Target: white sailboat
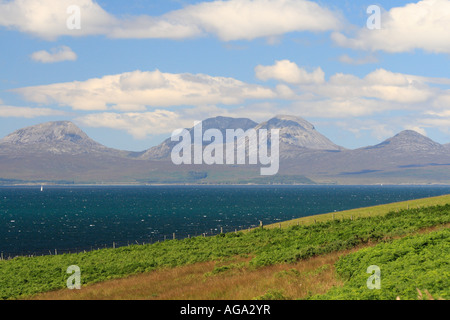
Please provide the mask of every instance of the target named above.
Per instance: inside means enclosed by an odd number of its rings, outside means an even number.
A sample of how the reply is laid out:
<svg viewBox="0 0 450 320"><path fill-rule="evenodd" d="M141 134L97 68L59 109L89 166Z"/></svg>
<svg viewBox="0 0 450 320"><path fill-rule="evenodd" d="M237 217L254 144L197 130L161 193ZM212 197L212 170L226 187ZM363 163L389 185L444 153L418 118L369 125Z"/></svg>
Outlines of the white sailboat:
<svg viewBox="0 0 450 320"><path fill-rule="evenodd" d="M40 191L43 192L43 186L41 184L41 188Z"/></svg>

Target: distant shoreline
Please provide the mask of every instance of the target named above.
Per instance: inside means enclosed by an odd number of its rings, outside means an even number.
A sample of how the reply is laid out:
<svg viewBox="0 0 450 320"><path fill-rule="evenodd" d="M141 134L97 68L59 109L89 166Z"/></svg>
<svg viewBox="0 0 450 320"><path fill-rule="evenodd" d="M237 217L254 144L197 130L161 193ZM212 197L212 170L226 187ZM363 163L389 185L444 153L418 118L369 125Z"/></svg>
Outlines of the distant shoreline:
<svg viewBox="0 0 450 320"><path fill-rule="evenodd" d="M387 183L379 184L381 183L365 184L322 184L318 183L314 184L286 184L276 183L268 184L244 183L240 184L232 183L207 183L203 184L197 183L156 183L152 184L148 183L144 184L136 183L119 183L97 184L58 184L36 183L24 183L20 184L10 184L0 185L0 187L38 187L42 186L47 187L71 187L69 186L78 187L90 186L95 187L104 187L149 186L450 186L450 183L399 183Z"/></svg>
<svg viewBox="0 0 450 320"><path fill-rule="evenodd" d="M7 187L38 187L42 186L47 187L134 187L157 186L205 186L203 187L212 186L450 186L450 184L440 183L404 183L400 184L392 183L387 183L379 184L381 183L365 184L318 184L320 183L312 184L279 184L275 183L271 184L262 184L248 183L244 184L229 183L231 184L223 183L222 184L218 183L199 184L191 183L172 183L174 184L166 183L145 184L121 183L99 184L57 184L35 183L30 183L28 184L10 184L0 185L0 188Z"/></svg>

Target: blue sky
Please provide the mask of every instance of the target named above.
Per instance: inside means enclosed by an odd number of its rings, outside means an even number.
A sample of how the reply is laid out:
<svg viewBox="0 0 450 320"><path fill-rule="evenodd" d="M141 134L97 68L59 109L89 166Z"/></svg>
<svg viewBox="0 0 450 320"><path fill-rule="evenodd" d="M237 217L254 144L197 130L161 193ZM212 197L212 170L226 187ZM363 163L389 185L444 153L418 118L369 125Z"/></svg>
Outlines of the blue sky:
<svg viewBox="0 0 450 320"><path fill-rule="evenodd" d="M264 121L278 114L289 114L303 117L334 142L350 149L375 144L405 129L413 129L441 143L450 143L450 80L448 28L450 24L450 0L396 1L316 1L294 0L164 1L23 0L0 1L0 138L20 128L48 121L72 120L94 139L110 147L138 151L146 149L159 143L175 129L192 126L194 121L216 116L248 117L256 121ZM371 4L381 8L380 29L369 29L366 24L370 15L366 11ZM68 29L67 20L75 17L66 9L73 4L80 8L80 29Z"/></svg>

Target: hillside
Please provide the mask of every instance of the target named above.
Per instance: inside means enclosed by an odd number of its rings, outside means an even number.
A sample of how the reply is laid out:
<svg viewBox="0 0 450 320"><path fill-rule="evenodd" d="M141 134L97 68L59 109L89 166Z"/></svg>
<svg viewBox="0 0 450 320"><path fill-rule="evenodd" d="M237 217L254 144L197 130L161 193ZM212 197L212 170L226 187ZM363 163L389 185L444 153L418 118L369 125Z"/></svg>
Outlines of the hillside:
<svg viewBox="0 0 450 320"><path fill-rule="evenodd" d="M65 271L67 265L77 264L83 271L82 283L89 286L78 292L57 292L57 297L80 298L85 294L91 299L97 294L105 295L105 291L92 285L107 280L122 278L134 274L138 277L150 275L154 272L169 272L173 268L185 268L186 276L197 267L201 270L206 266L213 266L213 269L203 274L205 281L217 281L223 277L245 275L251 276L254 271L257 275L272 270L287 271L279 274L288 277L298 274L293 270L305 261L315 261L315 266L307 278L311 280L324 272L332 276L334 268L329 263L321 264L325 261L334 261L345 253L354 252L360 248L392 241L417 232L423 233L450 227L450 195L432 199L414 200L418 207L413 208L410 202L398 204L405 209L388 212L390 207L379 206L377 215L372 213L373 208L366 208L364 213L358 217L335 213L329 214L327 219L310 223L299 223L282 228L258 228L249 232L228 233L210 237L198 237L181 240L172 240L158 243L92 251L87 253L14 259L0 262L0 296L4 298L17 298L65 287L66 276ZM144 292L142 298L155 298L165 295L154 284ZM258 297L272 294L271 288L261 283ZM405 292L394 292L410 299L410 288L419 284L412 282ZM116 298L120 298L121 292L125 295L127 291L126 285L117 292L111 292ZM450 291L438 292L445 298L449 297ZM448 204L443 206L432 206L432 202ZM435 281L439 281L439 275L435 275ZM39 272L42 268L48 271L43 273ZM14 270L22 270L18 275ZM246 299L255 298L247 295Z"/></svg>
<svg viewBox="0 0 450 320"><path fill-rule="evenodd" d="M202 121L202 136L206 130L211 129L218 129L222 134L225 138L227 129L241 129L245 131L254 127L258 124L250 119L244 118L234 118L226 117L218 116L220 117L210 118ZM143 153L139 158L142 159L165 160L170 161L170 155L173 148L179 142L173 141L169 138L168 138L159 145L151 148ZM189 128L187 129L191 136L193 144L194 128Z"/></svg>
<svg viewBox="0 0 450 320"><path fill-rule="evenodd" d="M130 152L108 148L93 140L89 137L83 131L70 121L57 121L44 123L18 130L8 135L0 141L0 153L3 154L36 154L71 155L73 156L81 154L101 154L109 156L123 157L128 155Z"/></svg>

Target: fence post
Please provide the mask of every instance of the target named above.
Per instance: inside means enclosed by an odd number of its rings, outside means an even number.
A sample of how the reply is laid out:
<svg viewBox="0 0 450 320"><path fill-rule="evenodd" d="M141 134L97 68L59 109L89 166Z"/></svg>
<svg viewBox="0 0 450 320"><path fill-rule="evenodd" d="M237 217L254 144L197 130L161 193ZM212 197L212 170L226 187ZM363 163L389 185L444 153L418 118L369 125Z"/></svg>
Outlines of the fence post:
<svg viewBox="0 0 450 320"><path fill-rule="evenodd" d="M177 239L176 238L176 236L174 232L173 234L173 240Z"/></svg>

